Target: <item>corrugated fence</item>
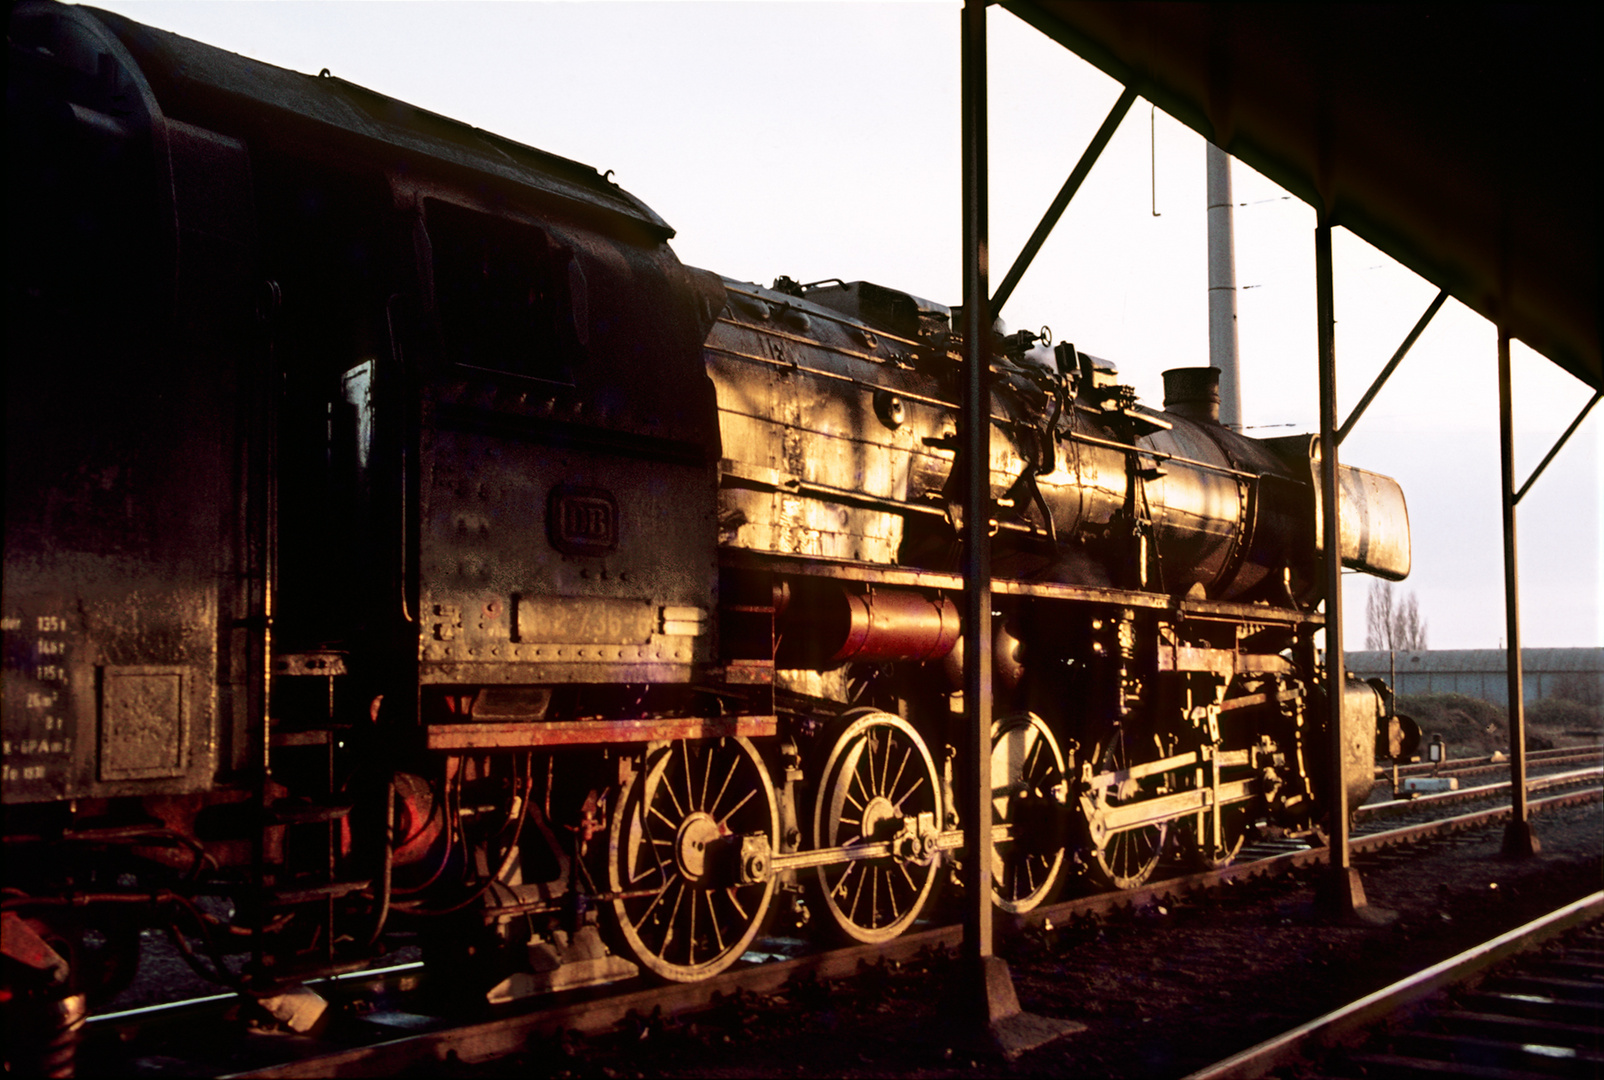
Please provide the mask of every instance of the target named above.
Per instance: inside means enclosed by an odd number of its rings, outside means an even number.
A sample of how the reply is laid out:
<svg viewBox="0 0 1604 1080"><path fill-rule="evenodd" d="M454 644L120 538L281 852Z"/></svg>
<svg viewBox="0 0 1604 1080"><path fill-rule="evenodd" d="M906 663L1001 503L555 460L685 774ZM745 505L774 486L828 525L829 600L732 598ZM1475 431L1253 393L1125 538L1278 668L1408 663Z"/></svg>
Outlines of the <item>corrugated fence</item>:
<svg viewBox="0 0 1604 1080"><path fill-rule="evenodd" d="M1395 691L1402 694L1458 693L1507 706L1506 651L1501 649L1472 650L1435 650L1404 652L1364 651L1346 653L1347 670L1359 678L1381 677L1389 680L1396 669ZM1522 649L1523 691L1527 703L1546 698L1566 698L1588 704L1604 703L1604 648Z"/></svg>

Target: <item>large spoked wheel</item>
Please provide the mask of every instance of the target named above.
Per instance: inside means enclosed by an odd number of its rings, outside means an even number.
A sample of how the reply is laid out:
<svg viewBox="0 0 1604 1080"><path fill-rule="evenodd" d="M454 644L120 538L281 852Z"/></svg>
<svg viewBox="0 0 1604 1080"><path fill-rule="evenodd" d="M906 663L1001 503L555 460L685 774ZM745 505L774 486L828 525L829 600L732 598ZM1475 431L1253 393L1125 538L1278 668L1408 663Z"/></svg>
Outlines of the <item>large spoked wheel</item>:
<svg viewBox="0 0 1604 1080"><path fill-rule="evenodd" d="M831 741L816 794L813 821L816 846L850 848L905 836L905 823L927 813L938 828L942 820L940 778L925 742L909 724L895 714L868 711L847 716ZM930 851L917 858L897 855L855 860L817 868L815 881L824 908L838 932L853 940L874 944L895 938L915 921L929 896L936 877L937 858Z"/></svg>
<svg viewBox="0 0 1604 1080"><path fill-rule="evenodd" d="M740 837L757 834L767 838L772 851L778 844L778 808L768 772L754 747L746 738L734 737L699 743L675 742L649 752L642 768L626 784L614 811L609 852L609 876L619 930L634 958L647 969L671 981L695 981L721 972L743 954L758 931L774 890L772 875L757 883L742 884L739 879Z"/></svg>
<svg viewBox="0 0 1604 1080"><path fill-rule="evenodd" d="M1145 882L1157 867L1164 852L1167 829L1162 823L1126 829L1108 836L1101 848L1094 848L1089 870L1091 877L1102 886L1118 889L1132 889ZM1127 745L1127 733L1118 728L1100 748L1096 756L1100 773L1125 771L1138 761L1132 748ZM1112 787L1107 797L1108 805L1117 806L1146 797L1149 793L1143 790L1139 782L1129 781Z"/></svg>
<svg viewBox="0 0 1604 1080"><path fill-rule="evenodd" d="M992 865L992 898L997 908L1010 913L1026 913L1052 897L1060 882L1065 853L1055 827L1058 806L1066 800L1068 788L1062 751L1046 723L1032 713L996 721L992 728L993 823L1013 825L1014 838L994 845Z"/></svg>

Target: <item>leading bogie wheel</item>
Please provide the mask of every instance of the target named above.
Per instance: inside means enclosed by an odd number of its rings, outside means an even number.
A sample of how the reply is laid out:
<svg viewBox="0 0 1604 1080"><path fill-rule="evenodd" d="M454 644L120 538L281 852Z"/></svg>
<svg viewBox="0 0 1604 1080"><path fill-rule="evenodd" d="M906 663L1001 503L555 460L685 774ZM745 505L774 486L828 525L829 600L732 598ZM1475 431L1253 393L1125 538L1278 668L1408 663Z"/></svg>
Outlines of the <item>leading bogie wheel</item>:
<svg viewBox="0 0 1604 1080"><path fill-rule="evenodd" d="M1202 811L1181 820L1181 845L1186 861L1199 870L1216 870L1230 865L1238 854L1252 825L1251 814L1247 804L1238 803L1222 807L1215 811ZM1215 825L1214 814L1219 814L1218 839L1214 836Z"/></svg>
<svg viewBox="0 0 1604 1080"><path fill-rule="evenodd" d="M813 834L818 848L861 848L870 843L891 841L896 853L831 864L813 870L817 897L835 930L848 939L868 943L886 942L902 933L918 918L936 881L939 858L933 848L921 850L917 822L923 814L928 825L939 829L942 815L940 776L925 742L910 724L895 714L869 710L846 715L826 738L827 752L814 799Z"/></svg>
<svg viewBox="0 0 1604 1080"><path fill-rule="evenodd" d="M633 958L648 970L672 981L693 981L717 974L739 958L759 931L774 889L773 875L763 873L760 880L743 882L740 865L742 837L766 836L771 851L778 847L778 805L769 775L756 749L743 737L696 742L678 741L650 748L641 767L624 785L613 814L609 852L609 882L619 931Z"/></svg>

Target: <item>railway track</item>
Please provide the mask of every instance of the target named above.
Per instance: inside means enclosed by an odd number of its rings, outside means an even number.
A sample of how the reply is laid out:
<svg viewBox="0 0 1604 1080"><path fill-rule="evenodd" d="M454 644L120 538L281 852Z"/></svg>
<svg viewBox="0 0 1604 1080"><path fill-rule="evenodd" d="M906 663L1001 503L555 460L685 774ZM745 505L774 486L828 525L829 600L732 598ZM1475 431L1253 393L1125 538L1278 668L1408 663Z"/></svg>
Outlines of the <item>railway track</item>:
<svg viewBox="0 0 1604 1080"><path fill-rule="evenodd" d="M1507 770L1509 764L1507 756L1500 754L1448 760L1440 763L1422 762L1399 766L1395 773L1400 777L1427 775L1460 776L1478 775L1499 770ZM1527 757L1528 769L1542 766L1575 764L1604 758L1604 746L1567 747L1528 751ZM1394 769L1379 765L1376 770L1376 779L1383 779L1394 775Z"/></svg>
<svg viewBox="0 0 1604 1080"><path fill-rule="evenodd" d="M700 983L651 986L622 992L606 987L577 991L466 1023L429 1012L415 1001L422 977L421 965L407 965L338 977L313 986L330 1001L332 1022L316 1036L239 1038L240 1024L216 1022L239 1003L228 995L95 1017L91 1020L85 1050L88 1061L99 1064L110 1048L163 1040L147 1033L160 1027L188 1033L209 1026L234 1032L213 1051L222 1056L208 1072L246 1077L301 1077L386 1074L432 1061L482 1061L521 1051L534 1038L568 1032L600 1033L645 1017L685 1015L703 1010L733 995L774 993L795 979L829 980L854 975L865 964L908 962L927 950L953 950L962 939L959 926L943 926L909 932L887 944L857 946L783 959L774 952ZM1245 850L1239 862L1225 868L1152 881L1136 889L1081 896L1015 916L999 916L1000 927L1017 931L1155 907L1175 897L1238 881L1275 876L1326 861L1326 849L1285 842ZM1356 836L1352 848L1357 856L1491 824L1508 817L1509 806L1500 806ZM1533 814L1601 798L1604 789L1594 786L1531 801ZM169 1054L146 1055L144 1072L163 1072L178 1064ZM1577 770L1562 782L1574 784L1596 778L1601 770ZM1422 799L1410 800L1416 810L1437 806ZM201 1052L187 1034L179 1042Z"/></svg>
<svg viewBox="0 0 1604 1080"><path fill-rule="evenodd" d="M1501 754L1455 759L1439 763L1421 762L1392 768L1378 767L1375 774L1377 782L1402 781L1410 778L1431 777L1462 779L1508 773L1510 766L1507 756ZM1528 776L1536 776L1552 770L1604 761L1604 746L1556 748L1529 752L1527 756Z"/></svg>
<svg viewBox="0 0 1604 1080"><path fill-rule="evenodd" d="M1190 1075L1186 1080L1249 1080L1291 1067L1301 1077L1413 1078L1447 1076L1501 1080L1598 1076L1604 1073L1600 1034L1604 1029L1604 892L1596 892L1318 1018ZM1561 949L1539 957L1530 954L1556 937L1565 940Z"/></svg>
<svg viewBox="0 0 1604 1080"><path fill-rule="evenodd" d="M1377 820L1405 815L1428 815L1437 808L1505 797L1512 787L1509 780L1451 791L1369 803L1356 808L1354 815L1355 827L1361 834ZM1527 779L1527 792L1531 794L1591 782L1604 776L1604 765L1553 773Z"/></svg>

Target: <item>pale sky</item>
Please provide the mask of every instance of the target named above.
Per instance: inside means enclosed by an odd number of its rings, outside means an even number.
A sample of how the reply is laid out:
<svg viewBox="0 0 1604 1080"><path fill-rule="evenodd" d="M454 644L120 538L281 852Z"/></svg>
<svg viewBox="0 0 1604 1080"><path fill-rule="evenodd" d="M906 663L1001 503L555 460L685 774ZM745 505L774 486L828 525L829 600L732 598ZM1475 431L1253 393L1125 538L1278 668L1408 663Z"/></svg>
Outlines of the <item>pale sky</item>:
<svg viewBox="0 0 1604 1080"><path fill-rule="evenodd" d="M341 3L108 0L96 6L282 67L337 76L605 171L679 230L672 246L685 262L745 280L867 279L951 305L960 297L958 3ZM1012 327L1051 327L1054 337L1113 360L1149 405L1161 404L1163 369L1207 363L1204 143L1200 136L1138 101L1002 314ZM1499 506L1495 329L1450 299L1342 448L1344 462L1397 477L1410 501L1415 571L1399 588L1417 592L1433 648L1496 648L1504 637ZM994 288L1119 93L1118 84L997 7L989 17L992 280ZM1314 430L1317 416L1312 210L1239 162L1234 167L1244 423L1264 436ZM1522 634L1526 647L1604 645L1604 441L1598 407L1519 506ZM1341 229L1334 251L1340 410L1344 417L1437 292L1436 288ZM1516 342L1514 370L1517 478L1523 481L1591 394L1586 386ZM1362 648L1365 577L1348 577L1346 646Z"/></svg>

